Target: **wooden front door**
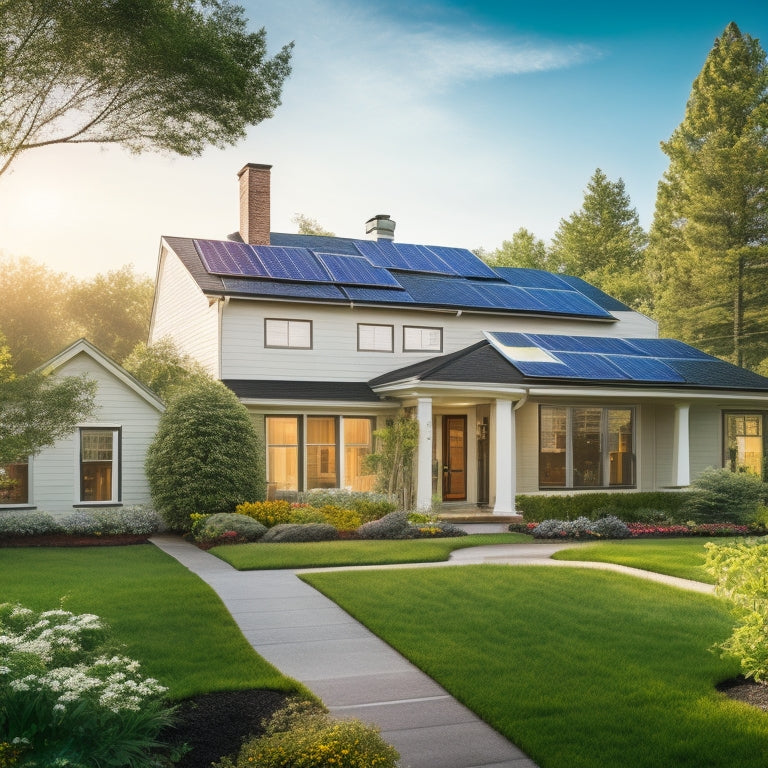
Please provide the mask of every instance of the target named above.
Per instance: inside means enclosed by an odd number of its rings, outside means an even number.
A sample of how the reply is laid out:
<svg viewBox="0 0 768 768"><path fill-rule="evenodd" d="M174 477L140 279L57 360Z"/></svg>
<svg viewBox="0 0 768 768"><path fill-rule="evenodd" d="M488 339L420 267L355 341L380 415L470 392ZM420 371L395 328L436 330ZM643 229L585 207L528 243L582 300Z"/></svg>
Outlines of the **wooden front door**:
<svg viewBox="0 0 768 768"><path fill-rule="evenodd" d="M466 489L466 465L467 461L466 442L466 429L467 421L466 416L443 416L443 501L455 501L466 500L467 496Z"/></svg>

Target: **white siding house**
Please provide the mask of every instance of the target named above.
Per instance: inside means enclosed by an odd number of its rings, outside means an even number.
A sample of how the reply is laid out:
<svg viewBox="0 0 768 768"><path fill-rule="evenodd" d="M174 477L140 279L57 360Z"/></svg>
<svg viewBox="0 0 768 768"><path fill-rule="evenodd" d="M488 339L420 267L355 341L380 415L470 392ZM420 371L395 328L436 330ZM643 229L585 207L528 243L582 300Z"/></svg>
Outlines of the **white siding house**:
<svg viewBox="0 0 768 768"><path fill-rule="evenodd" d="M269 166L248 164L240 173L241 231L224 240L163 237L149 342L168 337L224 381L263 425L267 448L267 479L275 493L289 493L314 487L370 487L361 460L373 447L372 430L402 410L420 422L417 504L427 507L435 494L444 501L484 505L499 514L514 514L516 494L653 490L684 487L707 466L726 466L764 473L768 380L675 341L658 339L657 323L580 280L533 269L490 268L465 249L395 243L393 221L384 215L365 223L371 240L269 233Z"/></svg>
<svg viewBox="0 0 768 768"><path fill-rule="evenodd" d="M80 424L74 432L29 459L27 464L14 465L14 471L21 480L14 493L0 498L0 510L26 508L42 510L60 516L75 509L142 504L151 501L144 471L144 461L147 449L156 431L164 406L158 398L123 369L86 340L80 339L43 366L51 375L59 377L84 375L97 383L96 408L86 423Z"/></svg>

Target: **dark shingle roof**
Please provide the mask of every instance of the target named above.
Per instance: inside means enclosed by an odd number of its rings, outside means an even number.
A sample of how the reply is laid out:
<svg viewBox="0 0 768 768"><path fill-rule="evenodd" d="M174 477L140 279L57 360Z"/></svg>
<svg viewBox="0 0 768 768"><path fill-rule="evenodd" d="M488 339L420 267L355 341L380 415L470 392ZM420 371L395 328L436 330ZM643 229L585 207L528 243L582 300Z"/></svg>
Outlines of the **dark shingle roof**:
<svg viewBox="0 0 768 768"><path fill-rule="evenodd" d="M366 382L328 382L280 380L245 380L229 379L222 382L239 397L245 399L306 400L350 402L381 402L381 397L374 393Z"/></svg>

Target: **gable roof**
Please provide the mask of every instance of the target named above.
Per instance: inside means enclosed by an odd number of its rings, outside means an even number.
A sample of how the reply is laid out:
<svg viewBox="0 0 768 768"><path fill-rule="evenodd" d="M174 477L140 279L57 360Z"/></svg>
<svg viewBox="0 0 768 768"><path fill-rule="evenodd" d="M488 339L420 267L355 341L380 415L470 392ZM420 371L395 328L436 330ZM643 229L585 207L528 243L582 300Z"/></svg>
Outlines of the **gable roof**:
<svg viewBox="0 0 768 768"><path fill-rule="evenodd" d="M160 412L165 411L165 406L161 399L150 389L133 376L121 366L85 338L80 338L38 368L38 370L47 373L53 372L80 354L85 354L155 408Z"/></svg>
<svg viewBox="0 0 768 768"><path fill-rule="evenodd" d="M402 382L464 383L468 384L565 385L659 388L768 392L768 378L726 362L673 339L588 337L500 332L485 332L486 340L456 352L392 371L368 381L373 390Z"/></svg>
<svg viewBox="0 0 768 768"><path fill-rule="evenodd" d="M203 292L210 295L264 299L275 298L351 305L422 307L489 313L509 313L540 316L563 316L610 322L616 319L608 308L610 298L590 286L542 271L507 268L494 270L467 249L321 236L272 233L270 246L249 245L239 241L165 237L164 241L175 252ZM612 299L614 308L629 309Z"/></svg>

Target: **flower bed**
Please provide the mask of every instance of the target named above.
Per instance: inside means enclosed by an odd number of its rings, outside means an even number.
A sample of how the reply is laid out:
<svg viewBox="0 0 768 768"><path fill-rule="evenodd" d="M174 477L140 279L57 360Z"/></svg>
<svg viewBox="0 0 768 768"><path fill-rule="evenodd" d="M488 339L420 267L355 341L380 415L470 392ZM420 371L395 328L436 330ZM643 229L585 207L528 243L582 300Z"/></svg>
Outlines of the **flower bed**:
<svg viewBox="0 0 768 768"><path fill-rule="evenodd" d="M625 523L630 538L695 537L715 537L754 536L766 535L766 530L751 526L726 523L705 523L669 524L665 525L650 523ZM597 539L614 537L590 530L590 526L572 526L577 521L543 521L549 524L542 527L542 523L536 522L509 525L509 531L524 533L540 538L557 539ZM538 527L539 533L534 533Z"/></svg>

